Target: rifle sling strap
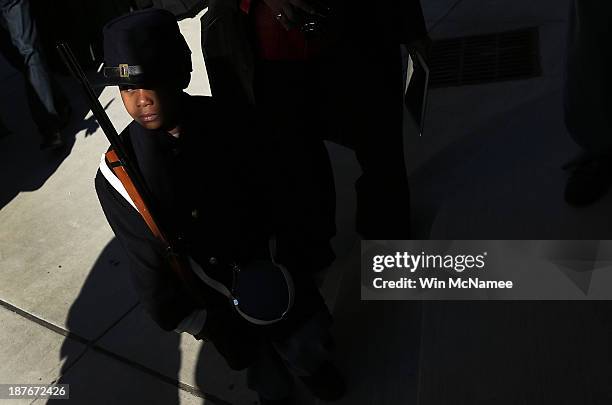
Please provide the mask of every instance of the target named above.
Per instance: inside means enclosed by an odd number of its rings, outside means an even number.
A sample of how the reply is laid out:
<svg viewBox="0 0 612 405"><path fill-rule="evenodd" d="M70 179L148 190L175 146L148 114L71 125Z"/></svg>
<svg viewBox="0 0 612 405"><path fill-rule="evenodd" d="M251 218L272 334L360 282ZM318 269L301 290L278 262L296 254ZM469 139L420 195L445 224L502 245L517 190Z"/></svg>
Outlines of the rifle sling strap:
<svg viewBox="0 0 612 405"><path fill-rule="evenodd" d="M162 234L144 202L114 150L112 148L103 156L100 167L102 173L109 182L140 214L154 236L168 246L168 242Z"/></svg>

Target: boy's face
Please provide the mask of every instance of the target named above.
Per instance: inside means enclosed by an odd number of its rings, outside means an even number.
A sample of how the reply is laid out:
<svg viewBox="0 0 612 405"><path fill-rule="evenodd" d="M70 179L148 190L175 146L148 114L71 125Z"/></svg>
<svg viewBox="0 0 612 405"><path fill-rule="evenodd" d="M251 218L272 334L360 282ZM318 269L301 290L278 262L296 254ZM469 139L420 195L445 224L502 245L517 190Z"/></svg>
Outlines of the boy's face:
<svg viewBox="0 0 612 405"><path fill-rule="evenodd" d="M160 129L171 129L176 125L178 97L176 91L170 91L169 89L152 87L150 88L144 88L133 86L120 86L120 94L125 107L129 115L136 121L145 128L153 130Z"/></svg>

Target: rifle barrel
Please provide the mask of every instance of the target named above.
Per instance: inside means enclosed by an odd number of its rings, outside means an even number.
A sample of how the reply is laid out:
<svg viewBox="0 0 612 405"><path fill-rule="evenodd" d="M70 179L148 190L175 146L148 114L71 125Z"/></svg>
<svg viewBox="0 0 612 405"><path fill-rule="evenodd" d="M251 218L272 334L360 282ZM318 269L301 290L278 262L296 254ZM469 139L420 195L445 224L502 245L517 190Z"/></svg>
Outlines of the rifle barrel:
<svg viewBox="0 0 612 405"><path fill-rule="evenodd" d="M64 42L57 42L57 48L64 62L73 76L80 84L89 102L93 114L125 169L158 227L162 235L169 245L172 251L173 243L168 239L169 235L163 232L158 216L154 215L152 200L139 171L131 163L126 152L121 139L93 90L86 75L71 50L68 44Z"/></svg>

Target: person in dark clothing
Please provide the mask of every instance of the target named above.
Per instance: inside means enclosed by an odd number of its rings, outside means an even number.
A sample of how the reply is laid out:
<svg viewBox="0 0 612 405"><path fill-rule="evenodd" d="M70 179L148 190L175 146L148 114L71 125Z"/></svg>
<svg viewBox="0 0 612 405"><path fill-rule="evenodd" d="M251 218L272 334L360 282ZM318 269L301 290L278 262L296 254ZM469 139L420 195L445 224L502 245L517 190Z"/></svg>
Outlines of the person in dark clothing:
<svg viewBox="0 0 612 405"><path fill-rule="evenodd" d="M1 24L9 33L12 44L17 51L19 55L15 55L14 49L7 49L4 43L0 50L10 63L23 73L25 78L27 100L34 120L42 136L41 149L52 148L61 148L64 144L60 131L68 122L71 110L66 98L51 76L38 39L38 34L35 22L31 13L29 0L0 0Z"/></svg>
<svg viewBox="0 0 612 405"><path fill-rule="evenodd" d="M322 142L325 138L353 148L363 172L356 184L357 200L356 228L364 239L408 239L410 235L410 195L404 160L402 135L403 85L401 43L423 51L429 41L419 0L402 1L390 0L373 3L366 7L347 0L326 1L290 0L211 0L209 11L202 19L203 49L213 96L236 98L242 96L247 104L253 105L279 139L279 145L307 170L304 193L309 195L311 203L321 207L318 220L312 222L315 234L333 234L335 200L333 178L328 157ZM230 35L230 30L243 35ZM235 50L230 53L222 50L228 48Z"/></svg>
<svg viewBox="0 0 612 405"><path fill-rule="evenodd" d="M107 161L103 159L95 180L96 192L109 224L126 251L131 263L131 276L142 306L163 330L191 333L197 339L210 340L233 369L248 368L248 386L258 392L262 404L289 404L295 374L320 398L331 400L339 398L344 390L343 379L329 360L331 317L313 279L313 273L328 266L330 261L316 261L310 256L316 246L296 244L302 231L293 219L294 190L283 166L272 144L267 145L248 115L235 116L235 111L209 97L192 97L182 91L189 83L191 68L190 52L171 12L155 9L148 9L120 17L108 23L104 30L105 73L108 85L119 85L123 105L134 120L121 134L122 141L150 193L158 222L181 243L181 255L193 259L192 269L202 281L204 272L211 274L228 260L240 263L245 274L256 262L270 258L269 241L276 240L275 260L289 270L294 295L292 307L283 319L272 325L255 324L240 316L227 299L202 285L186 285L172 270L163 247L115 179ZM269 284L257 284L252 287L262 301L276 292ZM193 288L210 294L198 296L193 294ZM219 281L223 282L228 273L221 269Z"/></svg>
<svg viewBox="0 0 612 405"><path fill-rule="evenodd" d="M592 2L581 0L572 0L570 4L567 67L567 74L565 86L565 116L566 126L572 138L582 148L582 155L568 164L566 168L571 170L567 182L564 195L567 203L577 207L589 205L601 199L612 187L612 112L612 102L609 95L612 88L608 75L612 65L612 57L608 49L611 39L610 22L612 18L612 5L608 2Z"/></svg>

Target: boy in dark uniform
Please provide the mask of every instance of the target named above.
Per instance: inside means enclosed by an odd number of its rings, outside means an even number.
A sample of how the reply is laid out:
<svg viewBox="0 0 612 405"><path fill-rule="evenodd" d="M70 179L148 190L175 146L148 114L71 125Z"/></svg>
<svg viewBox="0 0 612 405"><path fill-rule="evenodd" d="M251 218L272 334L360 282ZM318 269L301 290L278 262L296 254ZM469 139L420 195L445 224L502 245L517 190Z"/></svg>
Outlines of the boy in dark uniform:
<svg viewBox="0 0 612 405"><path fill-rule="evenodd" d="M290 370L318 397L329 400L340 398L344 390L342 378L329 360L330 335L328 331L331 317L313 280L312 274L328 266L334 258L316 252L326 252L329 240L321 240L319 245L304 245L300 236L300 218L309 214L292 211L291 175L244 112L231 111L208 97L193 97L183 92L190 80L191 58L189 49L172 14L163 10L149 9L118 18L108 23L104 30L105 85L119 85L123 103L134 120L121 134L122 141L149 192L159 223L181 243L181 253L190 256L200 268L208 269L229 258L248 267L256 261L270 256L269 241L276 240L275 259L290 272L294 292L293 305L285 318L272 326L253 325L237 314L225 298L213 291L207 297L196 297L171 270L162 244L153 234L103 159L95 180L97 194L109 223L130 258L132 279L142 305L163 330L192 333L197 339L211 340L233 369L248 368L248 386L257 391L262 404L289 404L293 382ZM262 298L272 293L266 284L255 286Z"/></svg>

